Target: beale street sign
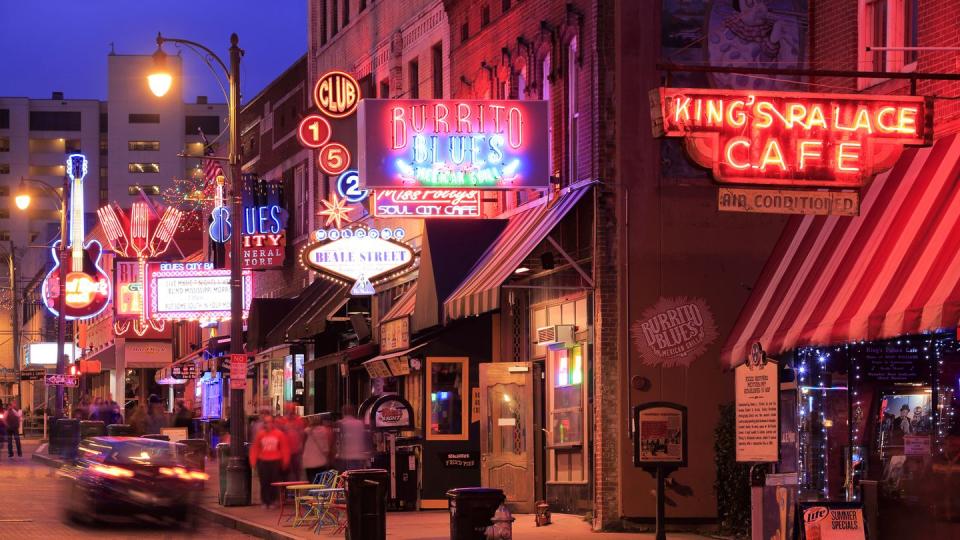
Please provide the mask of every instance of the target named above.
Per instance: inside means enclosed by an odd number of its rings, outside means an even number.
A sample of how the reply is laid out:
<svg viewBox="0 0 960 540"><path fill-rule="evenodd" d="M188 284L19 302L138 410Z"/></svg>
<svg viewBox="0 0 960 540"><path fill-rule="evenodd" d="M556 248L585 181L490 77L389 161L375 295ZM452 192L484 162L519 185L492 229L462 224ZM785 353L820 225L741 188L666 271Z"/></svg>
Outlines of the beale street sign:
<svg viewBox="0 0 960 540"><path fill-rule="evenodd" d="M715 180L722 184L832 188L858 188L867 184L874 175L891 167L905 145L929 145L932 141L932 100L926 97L848 94L764 92L711 89L662 88L650 92L654 136L682 137L689 155L695 162L712 170Z"/></svg>
<svg viewBox="0 0 960 540"><path fill-rule="evenodd" d="M345 285L352 285L351 294L355 296L368 296L375 293L374 283L393 277L404 271L411 269L416 259L413 249L402 241L406 234L403 228L390 228L376 229L358 225L342 229L321 229L314 232L314 242L305 245L300 252L301 263L304 267L322 273L332 280Z"/></svg>

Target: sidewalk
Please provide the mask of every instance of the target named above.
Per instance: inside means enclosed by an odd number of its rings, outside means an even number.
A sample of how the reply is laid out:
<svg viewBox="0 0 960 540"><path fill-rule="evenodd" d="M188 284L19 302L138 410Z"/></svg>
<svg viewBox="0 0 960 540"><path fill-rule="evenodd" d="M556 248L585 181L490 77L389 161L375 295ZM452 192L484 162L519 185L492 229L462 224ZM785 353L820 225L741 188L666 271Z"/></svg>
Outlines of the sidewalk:
<svg viewBox="0 0 960 540"><path fill-rule="evenodd" d="M343 534L331 535L332 528L322 529L319 534L314 534L311 527L294 528L286 519L277 526L278 509L266 510L259 504L259 487L256 477L253 478L253 505L246 507L223 507L218 504L219 479L216 459L207 461L207 471L210 475L201 504L203 515L225 526L233 526L243 532L265 538L286 539L309 538L342 538ZM553 513L551 526L536 527L533 514L518 514L513 525L513 537L519 540L531 539L610 540L653 540L653 533L595 533L580 516ZM445 540L450 538L449 515L445 509L413 512L388 512L387 517L387 537L391 540ZM689 533L668 533L669 540L702 540L707 537Z"/></svg>

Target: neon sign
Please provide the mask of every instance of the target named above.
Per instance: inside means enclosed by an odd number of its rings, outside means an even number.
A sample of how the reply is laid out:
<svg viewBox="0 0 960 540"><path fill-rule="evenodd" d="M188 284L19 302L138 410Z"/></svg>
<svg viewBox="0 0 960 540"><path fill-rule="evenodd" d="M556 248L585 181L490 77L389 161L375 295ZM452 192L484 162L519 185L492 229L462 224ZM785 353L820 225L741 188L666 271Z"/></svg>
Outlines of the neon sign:
<svg viewBox="0 0 960 540"><path fill-rule="evenodd" d="M98 241L92 240L84 245L85 234L84 229L83 180L88 171L88 163L84 154L72 154L67 157L66 173L71 182L69 223L70 231L70 258L63 285L64 295L63 299L65 320L82 320L91 318L101 313L110 302L112 291L109 275L101 268L102 246ZM45 306L52 314L58 315L61 271L59 253L60 242L58 239L50 249L55 264L43 280L41 296Z"/></svg>
<svg viewBox="0 0 960 540"><path fill-rule="evenodd" d="M715 179L721 183L849 188L862 186L874 175L892 166L904 145L923 145L932 142L932 101L923 97L739 91L729 90L660 88L651 92L655 134L669 137L683 137L688 154L699 164L712 170Z"/></svg>
<svg viewBox="0 0 960 540"><path fill-rule="evenodd" d="M473 189L386 189L375 191L372 200L372 212L375 217L452 218L481 218L481 190Z"/></svg>
<svg viewBox="0 0 960 540"><path fill-rule="evenodd" d="M368 190L361 189L361 184L358 172L354 170L348 170L338 177L336 188L339 195L348 202L354 204L361 202L366 199L369 194Z"/></svg>
<svg viewBox="0 0 960 540"><path fill-rule="evenodd" d="M282 184L278 182L271 182L251 176L246 177L242 194L244 212L241 256L244 269L264 269L282 266L285 259L286 245L286 225L288 214L283 207L284 199Z"/></svg>
<svg viewBox="0 0 960 540"><path fill-rule="evenodd" d="M142 337L150 330L163 331L165 327L163 321L153 321L146 318L144 308L144 267L148 259L161 257L169 248L183 216L181 210L168 206L158 218L146 202L134 202L127 214L115 204L103 206L96 212L108 243L115 254L132 260L114 260L114 283L116 290L116 298L114 304L114 330L117 335L122 335L132 330L137 335Z"/></svg>
<svg viewBox="0 0 960 540"><path fill-rule="evenodd" d="M145 267L147 288L146 317L153 320L186 320L209 321L230 319L231 314L231 302L230 269L214 269L213 263L205 262L192 263L176 262L150 262ZM250 270L244 269L242 277L243 318L247 318L252 295L252 274Z"/></svg>
<svg viewBox="0 0 960 540"><path fill-rule="evenodd" d="M346 285L352 285L351 293L356 296L375 294L374 283L394 277L413 268L416 258L412 249L401 240L405 237L405 230L401 228L391 228L375 229L362 226L355 226L349 228L320 229L314 233L314 241L301 249L300 256L303 266L322 273L330 279Z"/></svg>
<svg viewBox="0 0 960 540"><path fill-rule="evenodd" d="M333 118L342 118L351 115L356 109L361 99L361 93L359 85L355 78L344 72L335 70L327 72L320 76L315 86L313 95L316 106L325 114Z"/></svg>
<svg viewBox="0 0 960 540"><path fill-rule="evenodd" d="M376 100L366 99L360 105L361 144L358 163L361 178L367 188L467 188L500 189L544 188L549 186L548 153L548 105L543 101L399 100Z"/></svg>

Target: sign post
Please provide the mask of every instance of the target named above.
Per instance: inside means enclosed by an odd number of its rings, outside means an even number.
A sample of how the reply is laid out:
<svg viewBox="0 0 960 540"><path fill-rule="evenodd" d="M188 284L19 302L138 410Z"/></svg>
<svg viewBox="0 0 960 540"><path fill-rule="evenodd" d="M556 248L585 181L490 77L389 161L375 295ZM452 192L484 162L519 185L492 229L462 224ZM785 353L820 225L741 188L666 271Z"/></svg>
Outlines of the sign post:
<svg viewBox="0 0 960 540"><path fill-rule="evenodd" d="M679 404L667 402L650 402L633 407L633 426L634 465L642 468L656 477L657 482L656 521L656 540L666 540L665 527L665 481L667 476L676 469L687 466L687 408Z"/></svg>

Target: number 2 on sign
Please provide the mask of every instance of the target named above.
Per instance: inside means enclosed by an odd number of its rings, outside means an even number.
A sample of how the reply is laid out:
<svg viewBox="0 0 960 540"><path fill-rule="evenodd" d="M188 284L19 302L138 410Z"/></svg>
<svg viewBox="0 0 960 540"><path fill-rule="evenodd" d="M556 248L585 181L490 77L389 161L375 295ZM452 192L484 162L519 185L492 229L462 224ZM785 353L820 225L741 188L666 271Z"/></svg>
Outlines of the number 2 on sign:
<svg viewBox="0 0 960 540"><path fill-rule="evenodd" d="M327 174L332 176L337 175L343 172L349 167L350 161L350 154L347 148L341 144L335 142L325 145L320 151L318 161L319 168Z"/></svg>

